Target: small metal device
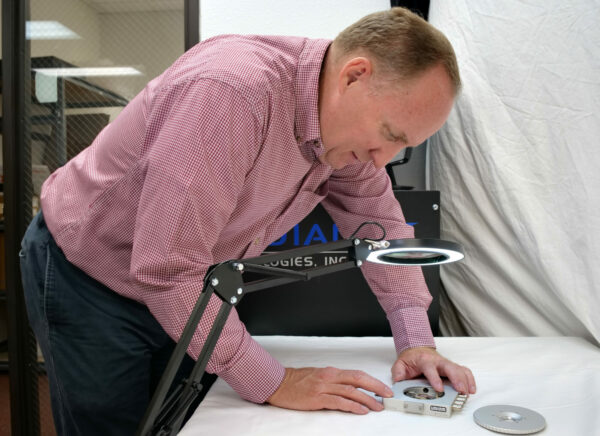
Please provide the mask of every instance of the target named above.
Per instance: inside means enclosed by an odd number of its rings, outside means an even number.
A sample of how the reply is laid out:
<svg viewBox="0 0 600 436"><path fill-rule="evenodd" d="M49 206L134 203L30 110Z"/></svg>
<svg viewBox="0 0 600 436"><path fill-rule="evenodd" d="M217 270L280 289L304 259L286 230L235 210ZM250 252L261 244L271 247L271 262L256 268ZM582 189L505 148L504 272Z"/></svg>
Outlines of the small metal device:
<svg viewBox="0 0 600 436"><path fill-rule="evenodd" d="M475 422L482 427L492 431L507 434L529 434L536 433L543 430L546 426L545 418L539 413L529 409L521 407L508 405L490 405L478 409L474 412L473 417Z"/></svg>
<svg viewBox="0 0 600 436"><path fill-rule="evenodd" d="M403 381L396 383L391 387L395 397L389 398L383 398L384 407L389 410L396 410L411 413L422 414L441 417L450 417L453 411L461 411L468 397L466 394L461 394L455 390L448 384L444 383L444 392L436 392L425 379L416 379Z"/></svg>

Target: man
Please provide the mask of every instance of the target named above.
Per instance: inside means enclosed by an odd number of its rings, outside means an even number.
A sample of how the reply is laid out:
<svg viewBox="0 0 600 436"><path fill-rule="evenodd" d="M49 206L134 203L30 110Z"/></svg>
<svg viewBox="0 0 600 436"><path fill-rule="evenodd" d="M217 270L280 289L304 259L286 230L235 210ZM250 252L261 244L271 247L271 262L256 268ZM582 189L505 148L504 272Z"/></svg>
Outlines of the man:
<svg viewBox="0 0 600 436"><path fill-rule="evenodd" d="M41 200L43 214L34 219L23 241L22 270L30 319L46 359L51 386L54 417L60 434L132 434L141 418L157 380L199 294L208 266L222 261L258 255L321 202L338 225L342 235L349 236L364 220L381 222L390 238L411 237L412 229L406 225L383 168L401 149L418 145L444 124L461 83L451 45L439 32L406 9L396 8L365 17L331 41L289 37L221 36L195 46L143 90L87 149L49 177L44 185ZM360 414L383 409L380 403L357 388L390 397L390 387L363 372L325 368L284 368L250 337L234 310L226 323L206 370L218 374L246 400L299 410L334 409ZM471 372L436 353L426 313L430 300L420 269L364 265L364 274L390 320L398 356L391 369L394 381L424 374L436 389L442 389L440 376L447 376L459 392L476 392ZM196 358L218 308L217 298L212 299L187 353Z"/></svg>

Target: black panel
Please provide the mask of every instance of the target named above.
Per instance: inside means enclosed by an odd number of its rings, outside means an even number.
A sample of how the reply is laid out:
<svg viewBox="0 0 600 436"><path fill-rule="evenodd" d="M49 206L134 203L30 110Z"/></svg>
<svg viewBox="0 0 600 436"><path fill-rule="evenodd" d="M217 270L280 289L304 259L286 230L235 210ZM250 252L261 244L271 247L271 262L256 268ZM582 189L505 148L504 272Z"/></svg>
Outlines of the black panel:
<svg viewBox="0 0 600 436"><path fill-rule="evenodd" d="M404 7L420 15L427 20L428 19L428 15L430 0L391 0L391 7L395 7L399 6Z"/></svg>
<svg viewBox="0 0 600 436"><path fill-rule="evenodd" d="M184 31L185 37L184 48L185 52L198 43L200 39L200 7L199 0L184 0L184 17L185 21L184 26Z"/></svg>
<svg viewBox="0 0 600 436"><path fill-rule="evenodd" d="M266 335L368 336L390 336L391 332L385 314L364 279L360 270L356 268L307 281L294 283L246 295L237 307L238 313L251 334ZM402 206L407 222L414 223L415 236L421 238L439 238L439 191L395 191L396 196ZM277 251L311 243L329 242L338 238L337 232L330 217L319 205L313 212L279 241L276 246L269 247L269 251ZM438 334L439 302L439 266L430 266L423 269L428 286L434 299L428 313L434 334ZM340 254L331 253L300 258L291 267L310 266L339 261Z"/></svg>

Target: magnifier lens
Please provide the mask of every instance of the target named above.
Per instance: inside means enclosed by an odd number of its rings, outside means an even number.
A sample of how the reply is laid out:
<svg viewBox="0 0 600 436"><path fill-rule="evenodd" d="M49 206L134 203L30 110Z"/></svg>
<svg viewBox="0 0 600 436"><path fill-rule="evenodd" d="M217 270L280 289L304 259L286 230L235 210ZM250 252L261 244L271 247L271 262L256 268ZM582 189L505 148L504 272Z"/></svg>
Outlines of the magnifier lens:
<svg viewBox="0 0 600 436"><path fill-rule="evenodd" d="M448 256L437 252L423 251L408 251L400 251L383 254L377 257L382 261L391 263L412 264L410 263L420 264L439 263L447 260Z"/></svg>

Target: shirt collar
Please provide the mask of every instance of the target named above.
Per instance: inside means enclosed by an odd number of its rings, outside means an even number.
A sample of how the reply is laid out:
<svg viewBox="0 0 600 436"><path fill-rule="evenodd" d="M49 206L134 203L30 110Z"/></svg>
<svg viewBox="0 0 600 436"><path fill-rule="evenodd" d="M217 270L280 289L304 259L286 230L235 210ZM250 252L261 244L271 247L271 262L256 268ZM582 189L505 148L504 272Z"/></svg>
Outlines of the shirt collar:
<svg viewBox="0 0 600 436"><path fill-rule="evenodd" d="M318 106L319 88L319 80L322 62L327 49L331 43L331 40L321 39L308 39L299 59L295 87L296 102L295 131L299 146L303 146L310 145L314 152L314 158L318 157L321 153L323 149L321 141Z"/></svg>

